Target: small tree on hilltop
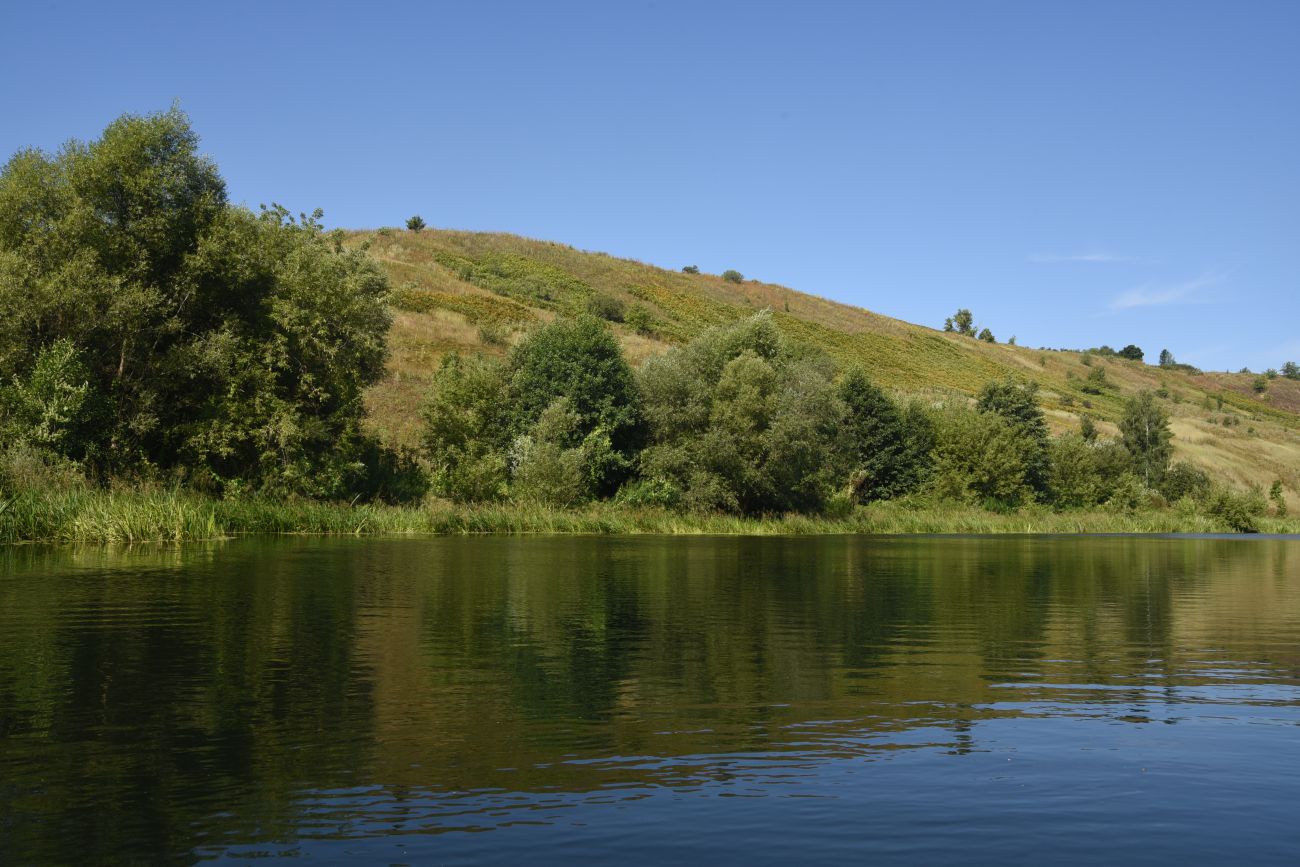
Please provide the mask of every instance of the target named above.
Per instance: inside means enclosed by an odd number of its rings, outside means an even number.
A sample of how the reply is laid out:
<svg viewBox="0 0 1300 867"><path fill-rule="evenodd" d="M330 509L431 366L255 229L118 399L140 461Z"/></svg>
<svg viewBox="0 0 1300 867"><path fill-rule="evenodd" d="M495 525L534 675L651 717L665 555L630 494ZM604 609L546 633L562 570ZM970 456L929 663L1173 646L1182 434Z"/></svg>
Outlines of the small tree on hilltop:
<svg viewBox="0 0 1300 867"><path fill-rule="evenodd" d="M972 337L976 336L976 329L973 320L973 315L969 309L961 308L951 317L946 320L944 330L948 332L953 332Z"/></svg>
<svg viewBox="0 0 1300 867"><path fill-rule="evenodd" d="M1163 368L1168 368L1173 366L1176 362L1172 353L1167 349L1162 349L1159 358L1159 366Z"/></svg>
<svg viewBox="0 0 1300 867"><path fill-rule="evenodd" d="M1141 348L1133 344L1129 344L1118 352L1119 356L1126 359L1136 361L1142 361L1144 357L1144 353Z"/></svg>
<svg viewBox="0 0 1300 867"><path fill-rule="evenodd" d="M682 268L683 273L695 275L700 273L699 267L695 265L687 265Z"/></svg>
<svg viewBox="0 0 1300 867"><path fill-rule="evenodd" d="M978 335L978 339L984 342L991 343L996 343L996 340L993 334L989 328L985 327Z"/></svg>
<svg viewBox="0 0 1300 867"><path fill-rule="evenodd" d="M1281 369L1281 375L1287 379L1300 380L1300 365L1293 361L1289 361L1284 363Z"/></svg>
<svg viewBox="0 0 1300 867"><path fill-rule="evenodd" d="M407 219L406 224L407 229L413 232L418 233L426 227L425 221L418 214Z"/></svg>
<svg viewBox="0 0 1300 867"><path fill-rule="evenodd" d="M738 271L733 269L729 269L724 271L721 276L723 280L730 283L739 284L744 281L744 276Z"/></svg>

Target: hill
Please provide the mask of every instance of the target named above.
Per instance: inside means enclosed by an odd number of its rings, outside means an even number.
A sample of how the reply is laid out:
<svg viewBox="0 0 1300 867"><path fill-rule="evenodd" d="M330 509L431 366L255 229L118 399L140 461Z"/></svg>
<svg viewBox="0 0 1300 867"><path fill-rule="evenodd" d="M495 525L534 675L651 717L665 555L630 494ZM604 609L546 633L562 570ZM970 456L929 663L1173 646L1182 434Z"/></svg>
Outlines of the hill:
<svg viewBox="0 0 1300 867"><path fill-rule="evenodd" d="M732 282L715 275L683 273L559 244L500 234L428 229L420 232L383 229L348 233L348 244L365 247L387 273L393 286L394 318L387 375L366 394L371 426L390 445L414 445L418 426L417 413L431 374L450 352L502 355L535 324L592 310L607 318L634 365L708 328L766 308L786 335L820 348L841 363L862 365L879 385L900 394L934 400L974 394L988 381L1013 376L1037 382L1041 402L1056 433L1075 428L1090 415L1104 434L1114 435L1124 397L1140 390L1155 390L1171 414L1176 456L1203 469L1215 479L1237 486L1267 486L1281 478L1292 506L1300 506L1300 382L1276 378L1258 395L1254 375L1203 373L1161 368L1113 356L989 343L917 325L780 286L752 280Z"/></svg>

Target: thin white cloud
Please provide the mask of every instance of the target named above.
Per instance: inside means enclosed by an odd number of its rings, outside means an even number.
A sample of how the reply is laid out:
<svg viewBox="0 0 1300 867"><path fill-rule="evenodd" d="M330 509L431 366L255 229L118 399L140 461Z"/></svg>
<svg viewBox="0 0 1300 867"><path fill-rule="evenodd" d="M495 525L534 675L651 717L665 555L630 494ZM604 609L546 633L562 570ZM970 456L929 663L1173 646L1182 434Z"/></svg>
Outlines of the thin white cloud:
<svg viewBox="0 0 1300 867"><path fill-rule="evenodd" d="M1095 251L1086 253L1068 254L1060 254L1048 253L1031 255L1028 261L1036 263L1093 263L1110 264L1137 263L1145 261L1137 257L1121 255L1103 251Z"/></svg>
<svg viewBox="0 0 1300 867"><path fill-rule="evenodd" d="M1208 299L1204 296L1203 290L1221 281L1222 276L1217 274L1205 274L1196 278L1174 284L1144 284L1129 290L1114 298L1109 306L1112 311L1120 311L1143 307L1164 306L1179 304L1207 303Z"/></svg>

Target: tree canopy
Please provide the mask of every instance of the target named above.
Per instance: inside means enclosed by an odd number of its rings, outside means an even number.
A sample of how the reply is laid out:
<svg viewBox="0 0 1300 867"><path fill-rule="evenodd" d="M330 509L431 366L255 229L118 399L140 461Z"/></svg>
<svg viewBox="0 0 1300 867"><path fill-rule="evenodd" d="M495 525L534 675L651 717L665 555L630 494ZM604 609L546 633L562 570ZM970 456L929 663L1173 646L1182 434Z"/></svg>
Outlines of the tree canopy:
<svg viewBox="0 0 1300 867"><path fill-rule="evenodd" d="M321 496L342 495L364 483L366 454L375 452L360 430L362 389L382 375L389 322L386 278L363 253L346 250L320 228L318 213L295 220L280 206L255 214L227 202L225 186L214 164L198 152L198 139L181 110L144 116L126 115L113 122L96 142L71 142L54 155L30 149L16 154L0 172L0 380L26 390L47 388L50 375L63 378L54 391L80 396L46 418L63 433L44 435L45 445L100 476L174 471L193 483L221 490L232 484Z"/></svg>

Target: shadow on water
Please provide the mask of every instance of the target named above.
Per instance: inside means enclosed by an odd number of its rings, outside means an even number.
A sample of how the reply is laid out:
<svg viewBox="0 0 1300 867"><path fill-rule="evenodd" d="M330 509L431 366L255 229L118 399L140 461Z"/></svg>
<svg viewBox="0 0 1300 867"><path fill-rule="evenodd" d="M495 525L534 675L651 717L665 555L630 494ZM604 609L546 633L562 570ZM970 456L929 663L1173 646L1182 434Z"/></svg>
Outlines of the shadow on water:
<svg viewBox="0 0 1300 867"><path fill-rule="evenodd" d="M1028 860L1068 839L1080 858L1119 853L1139 837L1152 857L1211 852L1223 833L1249 833L1262 858L1297 842L1285 814L1295 802L1300 691L1300 541L1206 538L565 538L392 540L247 540L219 545L127 550L14 548L0 552L0 850L18 863L306 856L334 859L606 859L652 862L669 858L832 861L868 853L880 860ZM1220 824L1189 822L1209 810Z"/></svg>

